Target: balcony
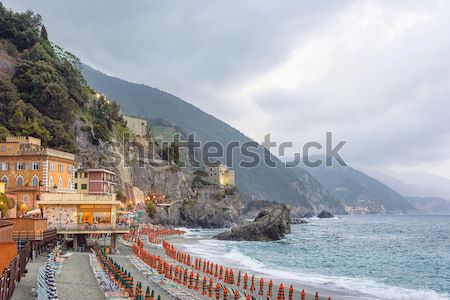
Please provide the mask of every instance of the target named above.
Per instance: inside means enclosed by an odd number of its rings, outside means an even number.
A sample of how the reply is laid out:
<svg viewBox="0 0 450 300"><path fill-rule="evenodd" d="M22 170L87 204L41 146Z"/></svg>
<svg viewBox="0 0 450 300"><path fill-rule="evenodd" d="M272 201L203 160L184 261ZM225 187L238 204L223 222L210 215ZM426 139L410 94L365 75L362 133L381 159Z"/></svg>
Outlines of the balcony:
<svg viewBox="0 0 450 300"><path fill-rule="evenodd" d="M12 223L12 239L16 241L21 240L26 240L30 241L39 240L43 240L45 241L53 239L56 235L56 231L48 228L47 223L47 219L39 218L11 218L6 220Z"/></svg>
<svg viewBox="0 0 450 300"><path fill-rule="evenodd" d="M59 234L72 234L76 233L80 234L97 233L128 233L131 225L125 224L52 224L51 227L55 228Z"/></svg>
<svg viewBox="0 0 450 300"><path fill-rule="evenodd" d="M13 240L16 241L43 241L45 242L50 241L56 239L57 235L57 230L54 228L50 228L52 229L47 229L43 231L14 231L13 234Z"/></svg>
<svg viewBox="0 0 450 300"><path fill-rule="evenodd" d="M35 186L27 185L29 186L23 185L25 186L19 186L8 188L7 187L7 191L12 192L18 192L22 191L31 192L45 192L45 187L41 186Z"/></svg>
<svg viewBox="0 0 450 300"><path fill-rule="evenodd" d="M38 205L47 204L47 205L68 204L103 204L118 205L121 203L116 198L116 194L107 194L97 195L77 193L42 193L39 197Z"/></svg>

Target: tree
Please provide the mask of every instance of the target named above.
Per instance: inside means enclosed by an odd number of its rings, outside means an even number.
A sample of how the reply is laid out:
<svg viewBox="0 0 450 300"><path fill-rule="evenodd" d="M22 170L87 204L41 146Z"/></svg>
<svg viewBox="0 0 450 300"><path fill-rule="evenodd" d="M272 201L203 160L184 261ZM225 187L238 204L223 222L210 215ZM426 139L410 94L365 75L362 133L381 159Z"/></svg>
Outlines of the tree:
<svg viewBox="0 0 450 300"><path fill-rule="evenodd" d="M155 217L157 212L156 208L153 203L154 202L149 201L146 203L147 207L147 212L150 218L154 218Z"/></svg>
<svg viewBox="0 0 450 300"><path fill-rule="evenodd" d="M9 209L13 208L15 204L13 200L7 197L4 193L0 193L0 211L3 217L5 217Z"/></svg>
<svg viewBox="0 0 450 300"><path fill-rule="evenodd" d="M48 40L48 36L47 31L44 25L42 25L41 30L41 31L40 35L42 39L47 40Z"/></svg>

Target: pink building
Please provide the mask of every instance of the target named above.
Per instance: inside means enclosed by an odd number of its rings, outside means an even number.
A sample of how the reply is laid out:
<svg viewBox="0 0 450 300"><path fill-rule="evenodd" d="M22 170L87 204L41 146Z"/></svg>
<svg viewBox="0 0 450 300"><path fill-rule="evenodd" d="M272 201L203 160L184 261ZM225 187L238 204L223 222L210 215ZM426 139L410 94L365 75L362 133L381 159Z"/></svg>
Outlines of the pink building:
<svg viewBox="0 0 450 300"><path fill-rule="evenodd" d="M114 188L115 184L115 173L111 171L104 169L79 169L75 174L75 188L79 193L98 194L96 195L111 194L116 192Z"/></svg>

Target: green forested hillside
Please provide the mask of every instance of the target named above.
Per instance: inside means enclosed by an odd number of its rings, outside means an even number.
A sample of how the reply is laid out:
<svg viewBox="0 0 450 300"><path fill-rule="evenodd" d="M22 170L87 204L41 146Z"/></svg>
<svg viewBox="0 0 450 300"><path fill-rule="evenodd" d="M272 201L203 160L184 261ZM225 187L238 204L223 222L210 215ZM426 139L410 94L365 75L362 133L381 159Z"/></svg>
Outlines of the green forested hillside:
<svg viewBox="0 0 450 300"><path fill-rule="evenodd" d="M95 136L93 140L108 139L115 126L123 123L118 105L101 97L96 97L95 93L86 83L78 68L79 64L78 59L69 53L54 45L48 40L47 33L40 16L30 11L23 13L16 13L6 9L0 2L0 140L9 135L30 135L40 138L44 145L76 153L77 148L74 142L72 127L74 120L78 119L85 123L85 129L91 128Z"/></svg>

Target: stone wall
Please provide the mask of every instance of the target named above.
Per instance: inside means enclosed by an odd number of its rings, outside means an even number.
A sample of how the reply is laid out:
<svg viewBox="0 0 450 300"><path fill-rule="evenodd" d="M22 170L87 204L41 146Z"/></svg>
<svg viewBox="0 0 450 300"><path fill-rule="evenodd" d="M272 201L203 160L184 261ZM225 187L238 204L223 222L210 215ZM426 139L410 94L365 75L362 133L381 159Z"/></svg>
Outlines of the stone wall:
<svg viewBox="0 0 450 300"><path fill-rule="evenodd" d="M147 120L139 118L124 115L123 117L126 122L127 122L127 126L135 135L140 136L147 136L148 130L148 124Z"/></svg>

